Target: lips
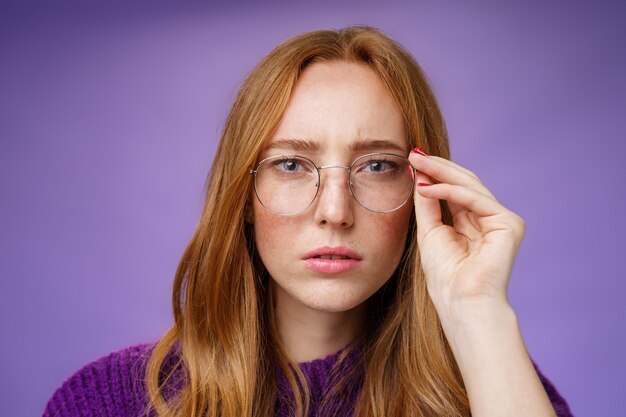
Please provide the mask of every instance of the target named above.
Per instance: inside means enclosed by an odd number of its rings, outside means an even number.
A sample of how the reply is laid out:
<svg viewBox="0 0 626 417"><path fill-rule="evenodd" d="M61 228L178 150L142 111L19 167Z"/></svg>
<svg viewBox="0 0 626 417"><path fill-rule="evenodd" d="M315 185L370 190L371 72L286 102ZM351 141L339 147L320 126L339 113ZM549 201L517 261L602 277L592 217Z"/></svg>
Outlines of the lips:
<svg viewBox="0 0 626 417"><path fill-rule="evenodd" d="M334 255L317 255L319 256L315 256L312 258L323 259L335 260L342 259L353 259L350 257Z"/></svg>
<svg viewBox="0 0 626 417"><path fill-rule="evenodd" d="M339 246L340 247L333 247L325 246L323 247L317 248L305 254L302 259L306 260L311 258L336 260L345 259L362 260L361 256L354 251L348 248Z"/></svg>
<svg viewBox="0 0 626 417"><path fill-rule="evenodd" d="M359 254L345 247L330 247L326 246L314 250L308 253L302 258L308 268L317 273L329 275L330 274L339 274L357 267L362 260Z"/></svg>

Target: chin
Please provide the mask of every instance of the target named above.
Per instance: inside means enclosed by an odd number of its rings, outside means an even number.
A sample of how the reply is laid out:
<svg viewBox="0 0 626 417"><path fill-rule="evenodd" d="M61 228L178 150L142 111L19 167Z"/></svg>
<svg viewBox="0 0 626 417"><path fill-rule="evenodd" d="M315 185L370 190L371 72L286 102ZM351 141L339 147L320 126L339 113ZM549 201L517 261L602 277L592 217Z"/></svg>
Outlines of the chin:
<svg viewBox="0 0 626 417"><path fill-rule="evenodd" d="M355 279L346 278L338 279L315 279L309 280L305 279L290 281L274 281L274 286L276 298L276 302L280 302L291 314L306 314L306 310L313 312L341 313L350 311L364 304L385 282L381 281L377 282L373 281L368 282L355 277Z"/></svg>
<svg viewBox="0 0 626 417"><path fill-rule="evenodd" d="M360 302L348 303L342 302L338 302L334 303L324 299L324 302L312 304L307 305L310 309L322 312L331 313L340 313L349 311L357 307L362 304L364 300Z"/></svg>
<svg viewBox="0 0 626 417"><path fill-rule="evenodd" d="M350 311L362 305L371 295L370 293L363 294L333 291L331 292L317 292L310 294L304 294L300 297L295 296L301 304L312 310L331 313L338 313Z"/></svg>

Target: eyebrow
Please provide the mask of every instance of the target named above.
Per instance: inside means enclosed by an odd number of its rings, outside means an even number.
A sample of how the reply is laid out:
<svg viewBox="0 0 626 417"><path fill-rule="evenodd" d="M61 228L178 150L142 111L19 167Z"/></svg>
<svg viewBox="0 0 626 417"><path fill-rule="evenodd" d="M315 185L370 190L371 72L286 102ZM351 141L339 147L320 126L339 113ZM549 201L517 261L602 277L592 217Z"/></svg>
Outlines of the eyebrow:
<svg viewBox="0 0 626 417"><path fill-rule="evenodd" d="M390 140L365 137L366 138L358 138L349 145L349 150L354 152L363 151L389 150L390 149L396 150L403 153L406 152L405 148ZM297 151L310 152L319 151L320 147L319 143L308 138L283 138L275 140L266 146L265 150L276 149L289 149Z"/></svg>

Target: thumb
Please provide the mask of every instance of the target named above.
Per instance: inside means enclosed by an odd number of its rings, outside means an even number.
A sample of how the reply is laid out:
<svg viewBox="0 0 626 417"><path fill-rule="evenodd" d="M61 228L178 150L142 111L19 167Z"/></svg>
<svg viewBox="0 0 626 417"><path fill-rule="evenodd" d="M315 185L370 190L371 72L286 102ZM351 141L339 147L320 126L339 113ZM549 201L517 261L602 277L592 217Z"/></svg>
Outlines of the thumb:
<svg viewBox="0 0 626 417"><path fill-rule="evenodd" d="M434 181L427 175L421 172L416 170L414 186L414 204L416 221L418 245L422 243L424 237L430 230L443 224L439 199L435 197L427 197L430 190L428 189ZM430 184L428 185L418 185L420 184Z"/></svg>

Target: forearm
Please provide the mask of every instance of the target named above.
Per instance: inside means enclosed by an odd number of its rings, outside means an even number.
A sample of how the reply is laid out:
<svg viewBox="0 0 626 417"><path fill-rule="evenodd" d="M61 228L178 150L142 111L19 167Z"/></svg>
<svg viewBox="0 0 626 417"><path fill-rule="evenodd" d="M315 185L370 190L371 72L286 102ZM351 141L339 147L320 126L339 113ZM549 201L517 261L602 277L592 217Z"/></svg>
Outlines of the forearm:
<svg viewBox="0 0 626 417"><path fill-rule="evenodd" d="M510 417L520 416L555 417L555 412L531 361L524 344L516 315L507 302L491 302L486 304L477 303L473 306L460 308L442 318L443 327L461 372L468 395L473 417L505 416Z"/></svg>

